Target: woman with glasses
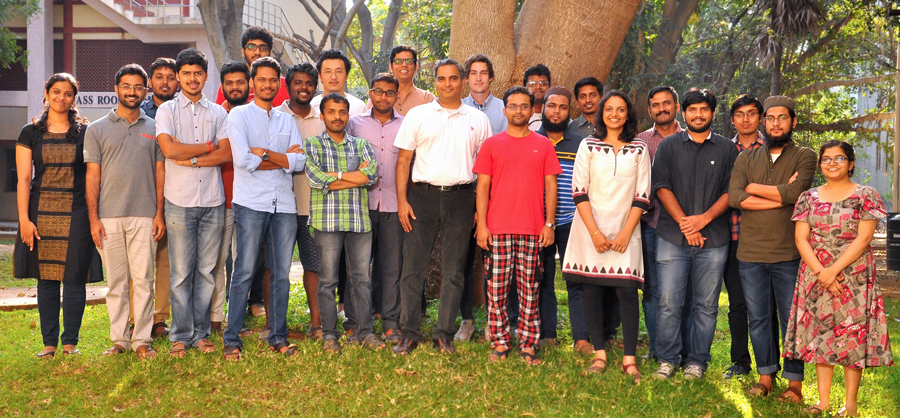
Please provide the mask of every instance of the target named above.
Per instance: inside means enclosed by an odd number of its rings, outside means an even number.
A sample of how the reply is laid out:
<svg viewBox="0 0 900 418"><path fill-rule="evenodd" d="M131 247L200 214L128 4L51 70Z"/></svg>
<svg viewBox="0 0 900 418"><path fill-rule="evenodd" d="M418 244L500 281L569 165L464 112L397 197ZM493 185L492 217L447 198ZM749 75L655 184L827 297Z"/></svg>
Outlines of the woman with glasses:
<svg viewBox="0 0 900 418"><path fill-rule="evenodd" d="M45 359L55 356L60 337L59 326L60 304L64 313L62 339L63 354L76 354L80 328L86 300L85 283L102 281L102 272L99 255L92 241L85 195L86 164L83 159L83 146L87 120L80 116L75 101L78 91L78 83L71 74L59 73L50 77L45 85L45 112L21 129L16 148L17 196L19 219L19 231L14 248L14 278L37 278L37 298L44 349L35 356ZM64 285L60 303L60 284Z"/></svg>
<svg viewBox="0 0 900 418"><path fill-rule="evenodd" d="M819 165L827 184L803 192L797 201L792 219L796 222L796 242L802 258L784 343L783 357L802 360L815 365L819 395L818 402L804 409L807 413L822 414L829 409L829 398L834 366L843 365L847 399L837 416L857 416L857 398L863 368L893 365L882 294L875 275L875 260L870 244L879 219L886 217L882 200L874 188L852 182L855 158L853 148L845 142L833 140L823 144L819 154Z"/></svg>
<svg viewBox="0 0 900 418"><path fill-rule="evenodd" d="M649 206L651 164L648 149L642 141L634 139L637 129L637 119L632 102L624 92L613 90L606 94L599 104L600 111L593 136L584 139L579 146L575 160L572 183L574 200L578 214L573 221L562 270L565 280L583 284L585 317L595 352L587 373L599 373L605 371L607 358L603 328L603 297L605 292L615 292L618 296L623 327L624 343L623 372L639 383L640 375L635 358L639 323L638 290L642 287L644 279L639 219Z"/></svg>

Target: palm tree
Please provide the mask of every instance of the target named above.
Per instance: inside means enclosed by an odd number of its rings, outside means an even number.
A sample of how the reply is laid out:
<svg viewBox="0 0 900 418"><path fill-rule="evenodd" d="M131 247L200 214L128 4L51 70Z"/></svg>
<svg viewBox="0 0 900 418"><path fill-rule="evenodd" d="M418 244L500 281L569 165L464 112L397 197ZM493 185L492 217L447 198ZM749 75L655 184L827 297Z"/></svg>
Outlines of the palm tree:
<svg viewBox="0 0 900 418"><path fill-rule="evenodd" d="M758 7L763 10L768 10L768 21L767 30L757 38L757 50L760 58L761 66L772 69L770 95L778 95L782 93L782 63L785 45L790 45L793 40L800 37L818 33L820 23L825 13L815 0L757 0Z"/></svg>

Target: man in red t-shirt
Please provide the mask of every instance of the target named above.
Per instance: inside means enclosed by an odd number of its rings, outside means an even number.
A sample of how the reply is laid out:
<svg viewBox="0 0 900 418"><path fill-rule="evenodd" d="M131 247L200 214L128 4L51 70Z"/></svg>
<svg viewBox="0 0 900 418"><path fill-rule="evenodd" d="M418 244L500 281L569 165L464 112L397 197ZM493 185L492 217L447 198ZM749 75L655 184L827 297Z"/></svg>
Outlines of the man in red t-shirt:
<svg viewBox="0 0 900 418"><path fill-rule="evenodd" d="M477 175L476 219L477 223L476 236L478 245L485 250L485 267L488 290L488 326L493 352L490 359L496 361L506 359L510 343L508 328L508 296L511 280L515 277L519 293L519 322L517 327L521 354L527 363L534 365L541 363L535 352L540 336L540 318L538 312L539 286L541 274L540 250L554 242L554 223L557 195L557 176L562 170L550 139L528 130L528 122L535 99L533 94L524 86L515 86L505 92L503 99L509 129L487 139L479 151L473 170Z"/></svg>
<svg viewBox="0 0 900 418"><path fill-rule="evenodd" d="M269 57L273 47L273 38L270 32L264 28L256 26L251 26L246 29L242 35L241 42L241 47L242 55L246 62L248 69L255 60L264 57ZM281 85L273 101L273 106L279 106L285 101L289 99L288 91L284 77L280 77ZM226 102L226 98L220 85L215 102L220 105ZM251 88L246 103L253 101L255 96ZM226 110L230 110L230 106L225 106Z"/></svg>

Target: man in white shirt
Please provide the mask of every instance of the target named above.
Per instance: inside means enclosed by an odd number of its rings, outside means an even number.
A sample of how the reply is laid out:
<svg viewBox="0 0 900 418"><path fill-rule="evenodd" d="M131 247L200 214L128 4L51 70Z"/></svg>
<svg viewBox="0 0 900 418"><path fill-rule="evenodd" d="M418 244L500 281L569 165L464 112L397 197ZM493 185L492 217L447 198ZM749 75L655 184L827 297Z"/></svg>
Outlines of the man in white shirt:
<svg viewBox="0 0 900 418"><path fill-rule="evenodd" d="M310 104L314 108L318 108L323 96L332 93L337 93L347 98L349 102L350 106L349 114L351 117L366 112L366 103L345 91L347 79L350 71L351 65L349 58L341 51L337 49L329 49L322 52L319 59L316 64L316 70L318 71L319 79L322 83L323 93L314 97Z"/></svg>
<svg viewBox="0 0 900 418"><path fill-rule="evenodd" d="M492 135L489 119L483 113L463 104L461 99L463 67L453 59L444 59L435 64L435 89L439 100L412 108L404 120L394 144L400 149L397 167L398 216L407 235L404 241L401 281L401 313L400 318L401 340L394 349L395 354L407 354L416 348L423 335L421 328L421 307L426 269L437 233L442 235L442 283L438 319L433 330L433 344L442 352L455 352L452 342L456 329L456 318L459 312L463 285L463 272L474 218L475 200L473 189L474 175L472 171L476 154L486 138ZM416 157L411 176L413 185L409 185L410 167L415 152Z"/></svg>

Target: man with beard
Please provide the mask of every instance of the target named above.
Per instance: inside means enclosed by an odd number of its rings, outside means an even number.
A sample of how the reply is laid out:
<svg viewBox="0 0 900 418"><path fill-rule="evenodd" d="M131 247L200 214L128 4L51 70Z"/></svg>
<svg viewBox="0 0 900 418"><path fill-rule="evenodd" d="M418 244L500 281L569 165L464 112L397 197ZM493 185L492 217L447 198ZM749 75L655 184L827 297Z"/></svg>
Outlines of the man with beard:
<svg viewBox="0 0 900 418"><path fill-rule="evenodd" d="M797 146L792 140L792 132L797 123L792 99L785 96L770 96L764 102L765 145L740 154L735 164L729 191L730 206L742 210L741 233L737 255L742 286L746 300L749 319L749 334L753 347L760 381L747 393L752 396L766 396L774 389L774 376L779 369L779 341L772 339L774 321L779 321L781 334L785 334L800 262L800 255L794 242L794 224L791 220L794 205L800 194L811 187L814 177L817 158L813 149ZM782 376L789 381L789 386L781 395L782 400L794 403L802 402L802 383L804 376L804 364L802 360L785 359ZM774 294L777 310L777 319L770 306Z"/></svg>
<svg viewBox="0 0 900 418"><path fill-rule="evenodd" d="M557 336L557 302L554 285L556 272L556 256L558 251L560 261L564 258L570 230L576 211L572 193L572 178L576 153L583 137L569 128L569 114L572 95L565 87L556 86L548 89L542 114L542 127L536 133L548 137L553 145L563 173L557 175L557 203L555 211L554 229L555 237L554 242L542 250L541 257L543 261L543 275L540 288L541 346L555 346ZM566 288L568 295L569 314L575 351L586 356L594 352L590 342L583 307L583 291L581 283L566 281Z"/></svg>
<svg viewBox="0 0 900 418"><path fill-rule="evenodd" d="M157 58L151 65L149 69L149 76L148 87L152 94L146 96L141 104L141 108L148 117L155 119L157 110L159 106L168 101L173 99L179 87L176 75L175 62L172 58Z"/></svg>
<svg viewBox="0 0 900 418"><path fill-rule="evenodd" d="M405 232L401 281L401 341L393 348L396 354L408 354L414 350L422 338L421 317L426 268L438 233L442 236L442 282L438 320L433 329L433 343L439 351L451 353L456 352L451 341L456 332L456 319L459 312L464 280L463 273L471 235L475 198L472 188L474 177L472 170L476 154L484 140L491 135L490 121L483 113L463 104L461 99L463 67L453 60L445 59L436 63L434 71L435 84L438 100L414 108L406 115L394 144L400 149L396 171L398 215ZM410 176L414 186L409 188ZM413 153L417 156L413 165Z"/></svg>
<svg viewBox="0 0 900 418"><path fill-rule="evenodd" d="M385 339L393 344L399 342L400 289L399 284L404 233L397 214L396 177L396 166L399 149L393 145L404 118L397 109L395 103L402 85L392 74L380 73L373 78L369 94L370 112L350 118L346 130L348 134L369 141L378 162L376 183L368 187L369 213L372 226L372 311L381 318ZM349 313L354 311L354 299L349 297L346 308ZM357 325L348 318L344 328L353 328Z"/></svg>
<svg viewBox="0 0 900 418"><path fill-rule="evenodd" d="M717 101L715 95L706 89L692 88L684 96L681 104L689 131L669 136L659 146L652 169L653 191L666 211L661 212L657 229L657 268L659 283L658 325L656 346L661 363L655 375L662 380L672 377L681 361L682 337L681 333L682 311L686 296L691 298L693 310L690 337L691 351L687 359L684 374L686 379L698 379L702 377L711 359L711 346L715 334L719 295L730 238L728 218L728 188L732 167L739 152L729 140L711 132ZM691 295L684 294L689 282Z"/></svg>
<svg viewBox="0 0 900 418"><path fill-rule="evenodd" d="M601 82L594 77L585 77L578 80L574 86L574 93L576 102L582 114L577 118L569 123L569 129L583 137L587 137L593 135L596 117L599 112L599 102L603 95L603 86ZM609 294L615 292L606 292Z"/></svg>
<svg viewBox="0 0 900 418"><path fill-rule="evenodd" d="M256 92L255 100L247 105L234 108L229 114L228 123L235 174L233 204L236 240L234 271L230 292L230 304L237 308L228 310L228 326L224 334L224 356L226 360L241 360L242 342L239 334L244 324L246 306L252 274L264 240L269 243L266 248L271 276L268 344L273 351L289 356L295 353L288 341L286 319L289 296L289 274L296 229L296 204L292 189L291 173L302 170L305 164L300 135L293 120L285 114L274 109L272 101L281 87L280 66L273 58L265 57L255 61L251 67L251 86Z"/></svg>
<svg viewBox="0 0 900 418"><path fill-rule="evenodd" d="M190 47L180 52L176 58L176 73L183 90L175 99L159 107L157 123L157 138L161 150L166 158L166 172L165 203L167 228L172 249L171 264L171 292L173 320L170 338L173 344L168 354L184 359L188 348L198 348L203 354L215 351L215 345L208 339L211 332L211 306L216 285L214 275L224 224L224 190L219 166L232 158L227 136L227 111L208 100L202 91L208 76L208 61L202 53Z"/></svg>
<svg viewBox="0 0 900 418"><path fill-rule="evenodd" d="M371 145L366 140L349 134L345 130L349 115L350 102L340 94L330 93L324 96L320 104L320 116L326 127L323 133L305 139L304 147L307 151L307 178L312 189L309 225L314 231L313 235L320 257L318 292L319 307L324 334L323 349L331 353L340 353L335 293L338 283L339 265L346 259L341 255L345 250L349 273L347 290L350 302L346 311L352 333L364 347L375 350L383 349L386 345L374 335L371 305L371 279L369 273L372 243L372 223L370 219L367 186L373 185L378 179L376 158Z"/></svg>
<svg viewBox="0 0 900 418"><path fill-rule="evenodd" d="M657 310L659 298L658 281L656 270L656 229L661 209L660 204L655 195L651 195L649 209L641 218L642 250L645 272L645 280L642 299L642 304L648 336L649 352L647 356L651 359L657 359L656 341L657 321ZM677 91L669 86L657 86L650 90L647 97L648 113L654 124L651 128L636 135L636 138L642 140L647 146L652 162L655 160L656 152L661 142L668 136L682 132L683 128L676 120L676 116L680 108ZM686 300L682 313L682 358L687 358L689 353L689 334L690 300Z"/></svg>
<svg viewBox="0 0 900 418"><path fill-rule="evenodd" d="M534 101L534 95L525 87L515 85L504 93L504 103L509 129L487 139L479 152L473 170L478 176L476 208L477 226L476 236L478 245L485 251L485 271L488 293L488 325L492 350L490 361L498 361L506 358L511 345L509 327L515 325L518 332L520 355L530 365L541 364L535 352L541 335L541 317L539 313L541 259L539 255L542 247L547 247L554 242L554 228L557 193L557 177L562 171L552 146L545 137L530 131L527 124ZM519 294L518 302L521 318L514 325L508 320L509 288L512 281L517 283Z"/></svg>
<svg viewBox="0 0 900 418"><path fill-rule="evenodd" d="M249 103L250 97L249 77L250 72L248 64L237 61L229 61L220 69L220 81L225 101L221 104L228 113L235 107Z"/></svg>
<svg viewBox="0 0 900 418"><path fill-rule="evenodd" d="M320 260L313 238L309 231L309 220L311 191L305 170L292 174L293 190L297 207L297 221L296 240L298 247L299 257L303 267L303 284L307 297L311 323L307 334L309 338L320 340L323 335L317 300L318 276ZM313 65L308 62L294 65L287 70L286 77L290 98L277 109L293 117L302 138L307 138L322 133L326 128L319 115L318 107L313 107L310 103L315 94L318 77L318 73Z"/></svg>
<svg viewBox="0 0 900 418"><path fill-rule="evenodd" d="M541 125L542 111L545 98L545 94L549 87L551 82L551 73L548 67L539 63L525 70L523 80L523 85L529 89L535 97L535 102L532 111L528 126L530 130L535 131L539 129Z"/></svg>
<svg viewBox="0 0 900 418"><path fill-rule="evenodd" d="M273 37L267 29L257 26L251 26L244 31L241 38L241 54L249 68L258 58L269 57L273 48ZM277 94L273 100L273 104L277 106L289 99L285 80L282 76L281 81L281 86ZM224 84L219 88L215 102L223 106L227 99L223 90ZM254 91L250 87L248 101L254 101ZM230 106L225 108L230 111Z"/></svg>
<svg viewBox="0 0 900 418"><path fill-rule="evenodd" d="M84 159L87 164L86 179L86 197L93 240L99 251L106 269L109 287L107 306L110 319L110 336L114 344L104 355L118 355L132 348L142 360L157 356L151 345L154 256L157 242L165 233L163 198L165 172L164 159L156 139L155 121L147 116L140 106L146 92L147 74L138 64L127 64L118 71L115 78L118 104L109 114L89 125L85 134ZM134 332L128 335L128 314L131 304L127 296L130 282L134 288Z"/></svg>

